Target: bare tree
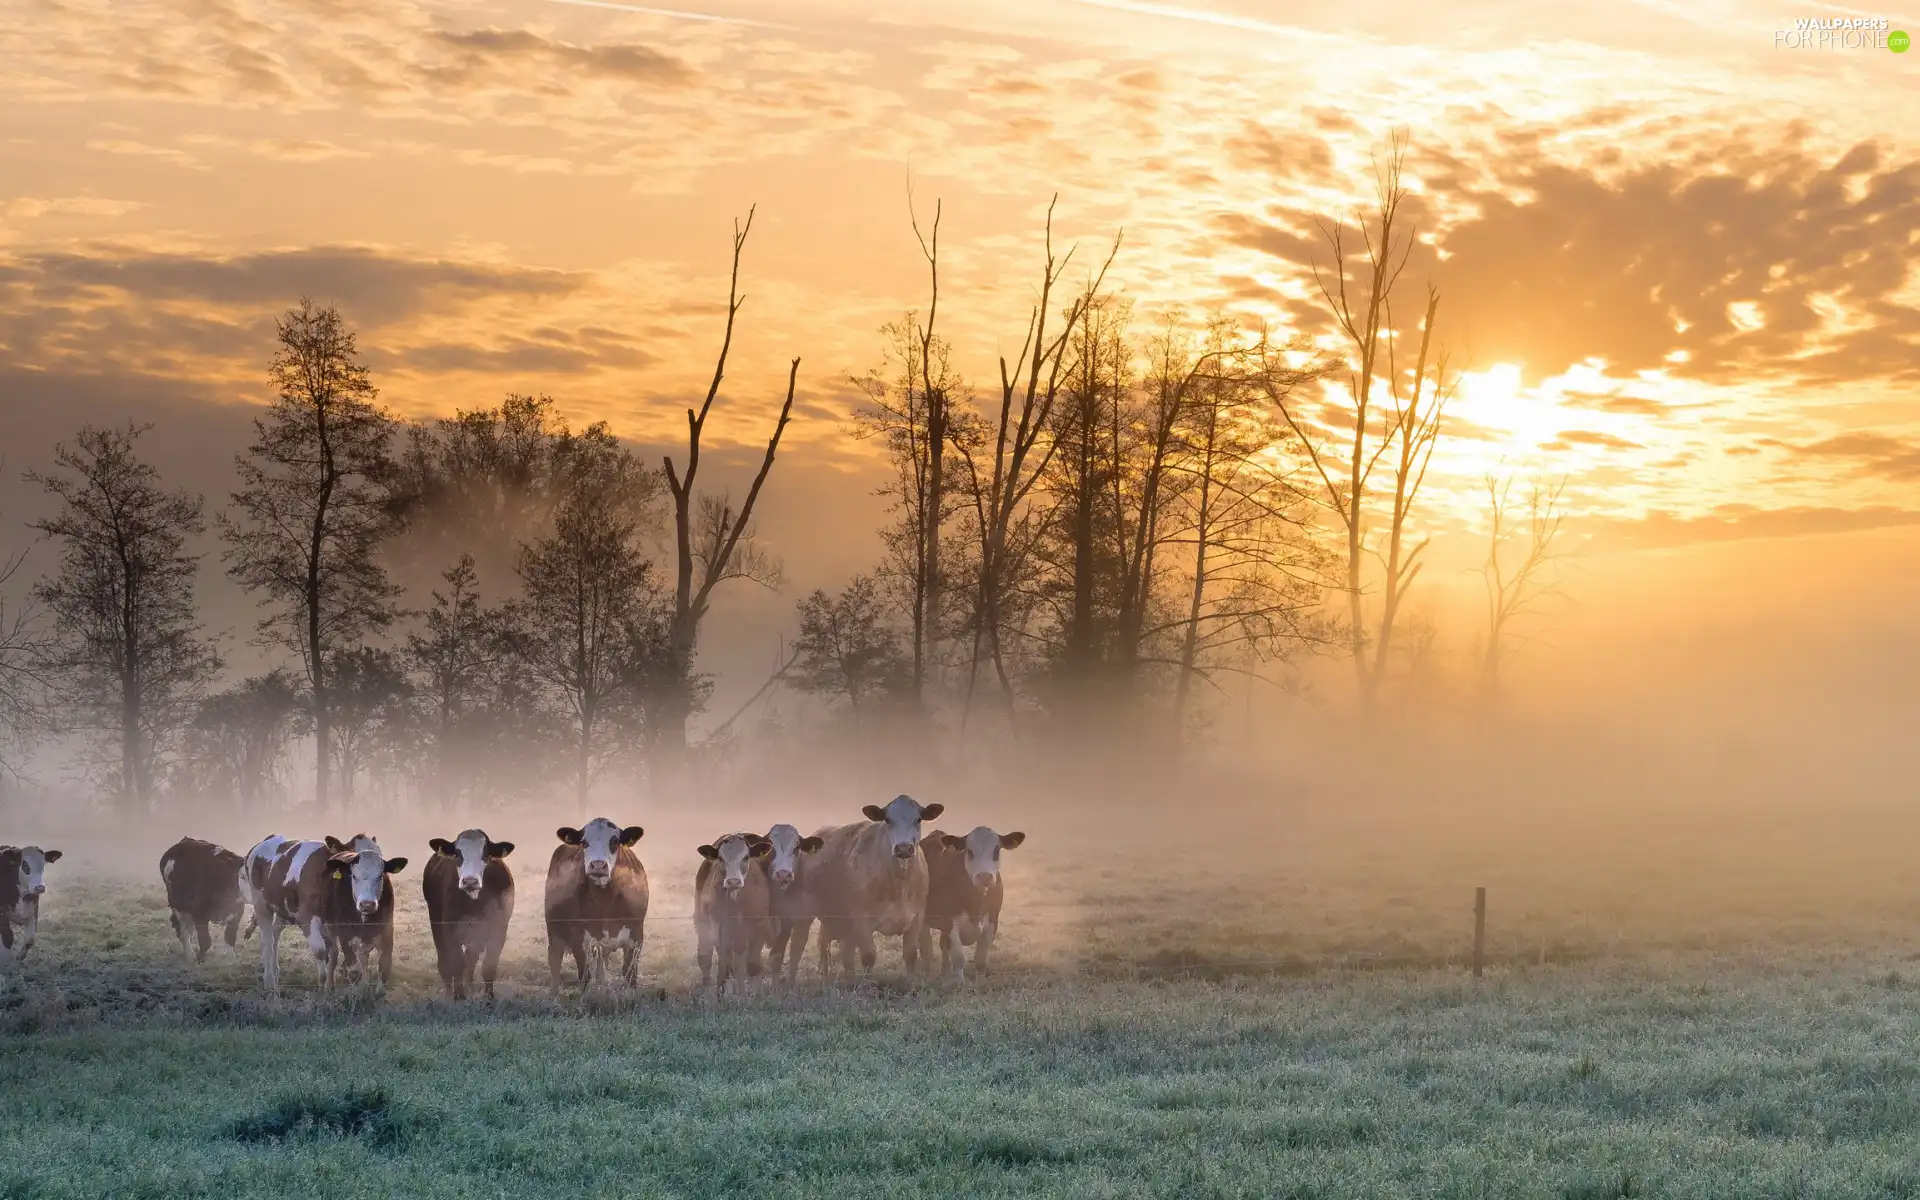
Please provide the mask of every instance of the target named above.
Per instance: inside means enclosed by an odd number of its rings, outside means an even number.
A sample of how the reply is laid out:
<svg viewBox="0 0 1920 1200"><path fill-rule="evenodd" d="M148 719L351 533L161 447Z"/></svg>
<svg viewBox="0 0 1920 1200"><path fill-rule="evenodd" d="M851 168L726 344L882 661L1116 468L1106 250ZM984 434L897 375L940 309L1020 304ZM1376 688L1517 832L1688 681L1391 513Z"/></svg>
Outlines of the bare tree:
<svg viewBox="0 0 1920 1200"><path fill-rule="evenodd" d="M1097 295L1121 242L1118 235L1105 262L1063 314L1062 329L1050 335L1047 324L1053 313L1054 291L1071 262L1074 250L1056 256L1051 237L1055 198L1049 204L1044 230L1045 257L1039 290L1021 346L1011 364L1003 354L999 359L1000 399L997 415L975 445L970 438L960 444L978 539L975 610L962 728L964 734L982 660L992 663L1009 723L1017 735L1015 691L1007 660L1007 643L1020 578L1041 528L1028 511L1029 501L1045 476L1054 451L1047 439L1066 367L1065 346L1084 317L1087 297Z"/></svg>
<svg viewBox="0 0 1920 1200"><path fill-rule="evenodd" d="M687 723L694 711L697 693L693 667L700 627L717 586L732 579L751 579L773 586L777 578L770 573L771 559L753 549L752 516L791 414L800 359L792 359L785 398L761 466L737 511L724 495L710 500L696 491L705 423L723 380L737 316L744 301L738 290L741 255L753 221L752 208L744 222L735 224L726 325L711 383L698 410L687 408L688 448L684 468L677 468L671 455L662 459L675 516L676 572L672 614L667 636L666 680L654 732L655 744L679 760L687 749Z"/></svg>
<svg viewBox="0 0 1920 1200"><path fill-rule="evenodd" d="M1216 322L1207 352L1194 355L1187 371L1172 471L1185 479L1168 543L1189 551L1187 603L1177 619L1180 640L1173 712L1175 737L1184 732L1193 682L1207 676L1210 660L1220 657L1282 657L1296 646L1321 640L1310 615L1326 582L1324 555L1312 538L1305 497L1294 478L1297 446L1288 430L1266 406L1267 396L1284 395L1320 377L1318 366L1290 367L1276 364L1257 349L1248 354L1233 350L1229 330ZM1280 372L1255 381L1248 372Z"/></svg>
<svg viewBox="0 0 1920 1200"><path fill-rule="evenodd" d="M1420 556L1427 542L1408 544L1408 526L1441 432L1444 411L1453 386L1445 353L1434 344L1439 296L1429 286L1416 359L1409 372L1401 362L1392 304L1416 237L1401 218L1408 191L1402 180L1406 140L1396 134L1384 163L1376 162L1376 208L1372 219L1360 221L1361 257L1352 256L1343 225L1323 226L1333 260L1326 272L1315 266L1316 281L1348 348L1348 388L1352 409L1311 421L1293 396L1276 392L1270 398L1305 449L1344 538L1349 647L1364 715L1373 713L1391 654L1396 621L1403 601L1421 569ZM1385 458L1392 474L1390 491L1384 552L1374 539L1374 471ZM1365 600L1368 558L1380 562L1381 582L1377 617L1370 628Z"/></svg>
<svg viewBox="0 0 1920 1200"><path fill-rule="evenodd" d="M261 636L297 651L304 666L315 733L315 799L324 812L329 799L333 740L332 696L327 672L336 651L355 646L394 620L396 592L377 556L377 549L394 528L389 449L397 425L376 402L377 391L359 358L354 335L336 309L305 300L277 322L278 349L269 369L276 396L265 415L255 418L256 440L237 462L242 487L232 498L241 518L219 518L230 576L270 608L260 625Z"/></svg>
<svg viewBox="0 0 1920 1200"><path fill-rule="evenodd" d="M0 779L19 776L26 755L36 737L43 731L46 721L44 659L46 632L30 602L7 606L4 590L26 559L25 549L0 562Z"/></svg>
<svg viewBox="0 0 1920 1200"><path fill-rule="evenodd" d="M150 427L131 424L122 429L83 427L72 444L55 446L56 474L27 473L61 504L58 512L31 525L60 546L60 564L34 591L53 618L46 658L64 726L81 730L100 743L123 814L150 809L162 766L194 714L204 688L219 667L219 658L199 622L193 585L200 559L186 548L187 539L205 532L202 499L185 491L163 491L156 469L138 457L135 442Z"/></svg>
<svg viewBox="0 0 1920 1200"><path fill-rule="evenodd" d="M1512 492L1514 480L1489 474L1485 479L1488 501L1489 539L1487 556L1482 568L1487 600L1487 629L1482 661L1483 686L1489 702L1497 702L1502 664L1514 624L1553 591L1552 571L1559 554L1557 541L1564 515L1560 505L1567 482L1563 479L1549 487L1534 480L1518 515Z"/></svg>

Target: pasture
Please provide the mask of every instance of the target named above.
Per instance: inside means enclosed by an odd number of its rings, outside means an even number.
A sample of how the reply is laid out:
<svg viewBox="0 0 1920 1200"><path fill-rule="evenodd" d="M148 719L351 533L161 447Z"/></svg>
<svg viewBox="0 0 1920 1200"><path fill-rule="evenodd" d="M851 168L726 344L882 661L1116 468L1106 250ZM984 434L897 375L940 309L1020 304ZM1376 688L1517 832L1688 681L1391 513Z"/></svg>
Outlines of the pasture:
<svg viewBox="0 0 1920 1200"><path fill-rule="evenodd" d="M639 846L655 886L639 993L548 998L539 894L552 820L489 818L489 833L517 841L518 902L497 1005L440 1000L416 872L400 876L396 986L379 1002L314 995L312 966L287 945L283 1001L259 997L257 941L197 968L179 960L151 859L180 829L78 850L53 881L35 957L0 980L0 1197L327 1196L1077 1196L1920 1197L1920 941L1908 929L1920 886L1904 855L1916 822L1891 808L1687 809L1553 814L1491 803L1469 816L1335 806L1242 822L1224 839L1204 818L1114 817L1094 836L1070 814L1025 823L1029 842L1005 862L1009 904L993 977L959 988L906 980L887 949L876 984L823 993L810 951L799 991L718 1002L696 993L690 922L693 846L717 833L711 820L659 820ZM1473 885L1489 887L1489 967L1477 985L1464 971ZM395 854L457 829L397 822L373 829Z"/></svg>

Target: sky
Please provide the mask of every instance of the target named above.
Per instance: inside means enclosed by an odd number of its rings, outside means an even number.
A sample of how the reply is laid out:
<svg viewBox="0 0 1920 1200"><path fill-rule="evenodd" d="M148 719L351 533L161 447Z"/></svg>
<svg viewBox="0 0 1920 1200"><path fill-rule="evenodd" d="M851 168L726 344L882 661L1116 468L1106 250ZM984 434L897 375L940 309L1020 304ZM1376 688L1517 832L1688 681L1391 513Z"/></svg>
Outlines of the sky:
<svg viewBox="0 0 1920 1200"><path fill-rule="evenodd" d="M738 349L708 438L738 467L764 442L792 357L801 357L800 399L764 527L800 585L831 584L876 559L873 448L849 437L850 378L880 364L880 325L925 304L927 278L909 216L941 206L942 322L963 372L984 395L1025 331L1053 203L1056 244L1091 266L1122 236L1111 276L1148 314L1221 312L1312 337L1329 332L1311 272L1327 253L1315 220L1351 219L1393 130L1406 130L1419 240L1410 271L1440 291L1439 335L1463 373L1424 519L1454 577L1476 560L1486 473L1566 480L1570 531L1608 579L1645 571L1646 554L1765 540L1767 563L1825 563L1835 539L1908 536L1920 477L1920 166L1911 119L1920 111L1920 53L1779 44L1800 19L1868 18L1920 31L1920 12L1702 0L1279 3L1274 0L675 0L658 8L581 0L10 0L0 51L0 432L8 462L0 510L32 511L16 475L85 419L154 419L154 448L185 481L221 493L263 387L274 317L305 294L341 305L392 408L425 417L533 391L650 446L672 438L717 349L732 224L753 209ZM1869 548L1821 568L1844 594L1891 578L1900 556Z"/></svg>

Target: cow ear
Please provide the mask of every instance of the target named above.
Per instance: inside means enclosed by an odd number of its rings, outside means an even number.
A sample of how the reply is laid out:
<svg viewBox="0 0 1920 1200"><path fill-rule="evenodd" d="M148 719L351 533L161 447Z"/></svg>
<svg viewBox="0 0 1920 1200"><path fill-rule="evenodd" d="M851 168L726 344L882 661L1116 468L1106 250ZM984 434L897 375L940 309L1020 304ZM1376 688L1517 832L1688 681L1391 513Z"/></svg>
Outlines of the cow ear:
<svg viewBox="0 0 1920 1200"><path fill-rule="evenodd" d="M966 838L957 835L945 834L938 839L939 848L958 851L966 848Z"/></svg>
<svg viewBox="0 0 1920 1200"><path fill-rule="evenodd" d="M704 844L698 847L698 851L702 857L712 861L718 859L718 851L716 847L710 844Z"/></svg>
<svg viewBox="0 0 1920 1200"><path fill-rule="evenodd" d="M766 858L771 854L772 848L770 843L762 840L751 843L750 857L757 859Z"/></svg>
<svg viewBox="0 0 1920 1200"><path fill-rule="evenodd" d="M804 838L799 842L798 847L801 852L809 853L816 852L824 846L824 839L817 836L809 836Z"/></svg>
<svg viewBox="0 0 1920 1200"><path fill-rule="evenodd" d="M401 872L407 865L408 859L403 856L386 860L385 867L385 874L395 874Z"/></svg>
<svg viewBox="0 0 1920 1200"><path fill-rule="evenodd" d="M447 855L453 854L456 848L445 838L432 838L429 843L430 848L438 854Z"/></svg>
<svg viewBox="0 0 1920 1200"><path fill-rule="evenodd" d="M881 822L886 820L885 812L881 807L874 805L863 806L862 812L870 821Z"/></svg>
<svg viewBox="0 0 1920 1200"><path fill-rule="evenodd" d="M44 851L43 856L44 861L49 863L57 861L62 857L63 852L57 849Z"/></svg>
<svg viewBox="0 0 1920 1200"><path fill-rule="evenodd" d="M931 820L939 818L944 812L944 805L940 803L934 803L921 808L921 820Z"/></svg>
<svg viewBox="0 0 1920 1200"><path fill-rule="evenodd" d="M1024 841L1026 835L1022 832L1016 831L1001 836L999 845L1004 849L1011 849L1018 848Z"/></svg>
<svg viewBox="0 0 1920 1200"><path fill-rule="evenodd" d="M583 840L583 834L581 830L573 827L559 827L556 835L561 842L570 845L580 845Z"/></svg>
<svg viewBox="0 0 1920 1200"><path fill-rule="evenodd" d="M511 842L489 842L484 852L489 856L504 859L514 851L515 844Z"/></svg>
<svg viewBox="0 0 1920 1200"><path fill-rule="evenodd" d="M346 848L346 844L336 837L332 835L325 835L323 840L326 847L330 852L337 852Z"/></svg>
<svg viewBox="0 0 1920 1200"><path fill-rule="evenodd" d="M621 830L619 842L623 845L632 845L643 837L644 833L643 827L637 826L631 826Z"/></svg>

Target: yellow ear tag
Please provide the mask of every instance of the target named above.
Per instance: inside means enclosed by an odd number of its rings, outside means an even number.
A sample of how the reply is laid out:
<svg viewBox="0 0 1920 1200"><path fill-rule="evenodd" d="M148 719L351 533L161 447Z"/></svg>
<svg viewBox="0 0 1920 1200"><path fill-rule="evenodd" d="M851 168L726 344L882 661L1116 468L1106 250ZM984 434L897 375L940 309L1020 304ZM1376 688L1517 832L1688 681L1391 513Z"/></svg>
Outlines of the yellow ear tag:
<svg viewBox="0 0 1920 1200"><path fill-rule="evenodd" d="M344 878L343 871L337 869L332 872L332 879L339 880Z"/></svg>

